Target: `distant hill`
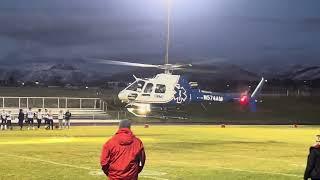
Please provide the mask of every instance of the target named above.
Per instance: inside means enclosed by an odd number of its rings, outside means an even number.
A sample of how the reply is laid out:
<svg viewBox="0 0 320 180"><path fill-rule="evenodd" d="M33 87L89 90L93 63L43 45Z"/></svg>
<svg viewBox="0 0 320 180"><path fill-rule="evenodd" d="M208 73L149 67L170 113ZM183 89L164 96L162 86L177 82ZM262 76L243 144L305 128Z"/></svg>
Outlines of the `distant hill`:
<svg viewBox="0 0 320 180"><path fill-rule="evenodd" d="M59 61L56 59L51 59L49 62L39 58L29 62L28 64L23 64L22 61L18 64L10 63L10 60L4 64L0 62L0 81L14 81L30 82L39 81L45 84L78 84L82 85L90 82L103 83L109 81L133 81L133 76L148 78L164 71L151 68L140 68L122 67L111 65L100 64L87 62L80 59L74 59L70 61ZM272 67L248 70L238 65L219 62L220 63L196 64L185 70L174 71L174 74L180 74L186 76L192 81L200 81L208 83L220 81L258 81L262 75L268 78L272 78L282 80L286 79L295 80L311 80L320 79L320 66L295 65L284 67Z"/></svg>
<svg viewBox="0 0 320 180"><path fill-rule="evenodd" d="M294 67L293 67L289 70L287 72L283 72L279 77L281 79L301 80L311 80L320 79L320 66L296 66Z"/></svg>

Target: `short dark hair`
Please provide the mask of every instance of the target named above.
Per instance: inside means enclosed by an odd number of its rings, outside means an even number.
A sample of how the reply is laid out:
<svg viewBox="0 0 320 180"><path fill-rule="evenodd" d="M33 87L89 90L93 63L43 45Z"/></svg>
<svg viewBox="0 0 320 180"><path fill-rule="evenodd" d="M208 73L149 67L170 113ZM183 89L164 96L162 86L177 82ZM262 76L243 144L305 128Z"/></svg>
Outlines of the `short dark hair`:
<svg viewBox="0 0 320 180"><path fill-rule="evenodd" d="M131 121L129 120L121 120L119 123L119 129L122 128L129 128L130 130L131 126Z"/></svg>

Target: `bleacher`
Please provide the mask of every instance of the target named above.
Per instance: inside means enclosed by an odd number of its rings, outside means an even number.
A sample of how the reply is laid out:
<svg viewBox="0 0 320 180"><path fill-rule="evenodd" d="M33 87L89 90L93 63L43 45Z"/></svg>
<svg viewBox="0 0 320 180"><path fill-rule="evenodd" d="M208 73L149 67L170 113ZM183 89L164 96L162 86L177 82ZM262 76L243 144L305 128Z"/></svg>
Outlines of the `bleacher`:
<svg viewBox="0 0 320 180"><path fill-rule="evenodd" d="M58 114L60 110L66 111L67 109L72 113L71 122L73 124L90 124L94 125L98 124L117 123L119 122L120 117L118 112L111 112L107 110L107 104L103 101L99 99L95 98L70 98L62 97L64 98L54 97L0 97L4 100L2 101L3 107L0 109L4 109L6 112L11 111L13 118L13 123L17 123L17 119L20 107L25 113L29 107L33 107L32 110L33 112L37 112L40 106L43 113L45 108L53 113L54 123L58 123ZM54 102L56 98L59 101ZM13 106L14 103L17 106ZM41 100L37 101L34 100ZM25 102L22 101L25 100ZM5 107L10 106L11 107Z"/></svg>
<svg viewBox="0 0 320 180"><path fill-rule="evenodd" d="M112 117L111 115L100 109L84 109L72 108L68 108L72 115L71 122L71 123L82 124L98 124L115 123L119 122L119 120ZM19 109L17 108L7 108L3 110L7 111L5 112L11 111L11 113L13 117L14 120L18 117L18 113ZM60 109L56 108L48 108L48 110L51 110L53 114L55 124L56 123L58 123L58 113ZM39 109L33 109L33 112L35 112ZM17 123L17 119L12 122ZM24 109L25 112L28 109ZM44 109L41 111L44 112Z"/></svg>

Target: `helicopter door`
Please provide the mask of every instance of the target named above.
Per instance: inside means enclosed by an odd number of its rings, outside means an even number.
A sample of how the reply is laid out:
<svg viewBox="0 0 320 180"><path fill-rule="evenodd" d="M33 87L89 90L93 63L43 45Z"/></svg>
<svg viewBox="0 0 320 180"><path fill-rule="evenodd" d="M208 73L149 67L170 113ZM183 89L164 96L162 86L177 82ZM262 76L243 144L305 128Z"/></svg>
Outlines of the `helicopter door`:
<svg viewBox="0 0 320 180"><path fill-rule="evenodd" d="M142 91L142 87L143 89L145 82L140 80L136 81L125 89L131 91L128 95L128 99L131 100L135 100Z"/></svg>
<svg viewBox="0 0 320 180"><path fill-rule="evenodd" d="M150 95L152 92L153 88L153 84L152 83L148 83L145 87L145 88L143 92L142 96L150 96Z"/></svg>

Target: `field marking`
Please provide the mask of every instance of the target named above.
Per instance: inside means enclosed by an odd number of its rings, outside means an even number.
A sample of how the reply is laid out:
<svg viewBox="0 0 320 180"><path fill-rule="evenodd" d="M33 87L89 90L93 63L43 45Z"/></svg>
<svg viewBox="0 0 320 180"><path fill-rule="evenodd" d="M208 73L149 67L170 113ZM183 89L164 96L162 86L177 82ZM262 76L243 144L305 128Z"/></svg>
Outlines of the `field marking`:
<svg viewBox="0 0 320 180"><path fill-rule="evenodd" d="M33 138L29 140L20 140L8 141L4 141L0 142L0 145L9 145L26 144L44 144L61 143L67 143L72 142L76 139L72 137L52 137L50 138L45 138L47 139L41 138Z"/></svg>
<svg viewBox="0 0 320 180"><path fill-rule="evenodd" d="M87 167L81 166L72 165L70 164L60 163L48 160L45 160L38 158L27 157L18 155L11 154L5 153L0 153L2 155L9 156L21 159L25 159L30 160L37 161L49 164L53 164L55 165L69 167L78 169L89 170L89 175L98 176L104 176L104 173L100 170L95 169ZM141 177L143 177L156 180L169 180L164 178L158 177L153 177L156 176L162 176L167 174L168 173L157 171L147 170L143 170L143 171L140 176Z"/></svg>
<svg viewBox="0 0 320 180"><path fill-rule="evenodd" d="M44 160L39 158L35 158L23 156L11 154L5 153L0 153L1 155L14 157L22 159L32 160L46 163L50 164L54 164L55 165L68 167L80 169L89 170L96 170L88 167L87 167L72 165L70 164L60 163L48 160Z"/></svg>

